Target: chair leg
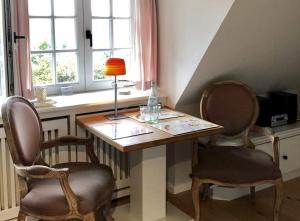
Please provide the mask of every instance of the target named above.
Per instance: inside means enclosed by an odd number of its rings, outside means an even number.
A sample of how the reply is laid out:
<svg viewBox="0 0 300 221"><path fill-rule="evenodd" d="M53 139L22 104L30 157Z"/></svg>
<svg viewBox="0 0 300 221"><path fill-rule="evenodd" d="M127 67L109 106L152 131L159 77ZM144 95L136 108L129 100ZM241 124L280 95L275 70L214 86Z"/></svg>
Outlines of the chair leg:
<svg viewBox="0 0 300 221"><path fill-rule="evenodd" d="M255 202L255 191L256 193L255 189L255 185L254 187L250 187L250 199L252 204L256 203Z"/></svg>
<svg viewBox="0 0 300 221"><path fill-rule="evenodd" d="M283 198L283 181L280 177L280 179L276 180L275 185L275 194L274 211L274 218L273 216L274 221L279 221L280 209L282 204Z"/></svg>
<svg viewBox="0 0 300 221"><path fill-rule="evenodd" d="M105 221L114 221L113 216L112 218L111 204L111 200L110 200L106 203L103 213L104 213Z"/></svg>
<svg viewBox="0 0 300 221"><path fill-rule="evenodd" d="M90 213L86 215L83 217L83 221L96 221L95 217L95 213L93 212L91 213Z"/></svg>
<svg viewBox="0 0 300 221"><path fill-rule="evenodd" d="M200 180L196 178L193 178L192 183L192 195L193 201L195 212L195 216L194 221L200 221L201 217L200 198L200 189L201 185L202 185Z"/></svg>
<svg viewBox="0 0 300 221"><path fill-rule="evenodd" d="M26 219L26 214L24 214L24 213L20 211L18 215L17 221L25 221Z"/></svg>

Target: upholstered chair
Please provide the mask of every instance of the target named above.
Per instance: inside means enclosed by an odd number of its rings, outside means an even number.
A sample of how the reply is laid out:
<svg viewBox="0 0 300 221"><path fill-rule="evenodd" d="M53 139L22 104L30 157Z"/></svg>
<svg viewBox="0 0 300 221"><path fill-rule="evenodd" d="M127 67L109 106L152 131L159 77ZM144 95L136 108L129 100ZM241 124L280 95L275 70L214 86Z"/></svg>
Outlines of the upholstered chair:
<svg viewBox="0 0 300 221"><path fill-rule="evenodd" d="M8 144L18 177L20 192L20 211L18 217L18 221L24 221L27 215L44 220L58 220L74 218L93 221L95 218L95 212L101 208L107 221L112 221L110 206L115 183L111 168L105 165L100 164L93 150L93 140L67 136L44 142L41 121L35 109L31 103L22 97L9 97L2 106L2 116ZM58 164L51 167L43 161L40 151L61 145L63 146L70 145L85 145L87 153L90 157L91 163L80 162Z"/></svg>
<svg viewBox="0 0 300 221"><path fill-rule="evenodd" d="M276 139L273 139L274 155L274 159L266 153L256 149L249 137L249 131L255 123L258 115L258 104L255 95L249 87L239 82L231 81L222 81L214 84L204 91L201 101L200 110L202 118L220 125L224 126L224 130L221 136L224 140L231 140L240 138L242 145L238 146L221 146L217 144L220 137L215 136L210 138L207 147L199 150L197 141L194 142L192 178L192 187L193 201L195 209L195 221L200 221L200 206L199 193L200 189L206 189L209 184L213 184L231 187L250 187L251 191L251 198L254 199L255 190L255 186L261 184L275 184L276 194L274 208L274 221L278 221L279 217L279 212L282 200L282 193L283 185L281 172L279 168L278 147Z"/></svg>

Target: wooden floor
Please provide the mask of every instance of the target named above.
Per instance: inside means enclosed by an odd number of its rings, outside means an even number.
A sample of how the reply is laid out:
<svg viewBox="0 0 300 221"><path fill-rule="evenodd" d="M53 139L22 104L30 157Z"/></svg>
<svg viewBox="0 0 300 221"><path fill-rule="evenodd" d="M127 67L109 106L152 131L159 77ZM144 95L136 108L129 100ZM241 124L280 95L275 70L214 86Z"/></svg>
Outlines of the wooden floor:
<svg viewBox="0 0 300 221"><path fill-rule="evenodd" d="M274 192L273 187L265 190L261 191L256 194L256 200L254 205L251 204L249 197L245 197L229 202L210 200L202 203L202 221L271 221L272 217L274 197ZM300 178L289 181L285 183L285 194L280 217L280 221L300 221ZM170 202L183 211L192 217L194 217L194 212L190 190L186 192L175 195L169 195L168 197Z"/></svg>
<svg viewBox="0 0 300 221"><path fill-rule="evenodd" d="M274 192L273 187L265 190L261 191L256 194L256 200L254 205L251 204L249 197L245 197L229 202L212 200L208 200L202 203L202 221L271 221L272 217L274 197ZM280 221L300 221L300 178L295 179L285 183L285 194L280 217ZM194 217L194 213L191 195L191 191L186 192L175 195L168 195L168 199L172 204L192 217ZM113 202L113 208L129 203L129 197L127 197ZM97 215L97 221L105 221L100 211Z"/></svg>

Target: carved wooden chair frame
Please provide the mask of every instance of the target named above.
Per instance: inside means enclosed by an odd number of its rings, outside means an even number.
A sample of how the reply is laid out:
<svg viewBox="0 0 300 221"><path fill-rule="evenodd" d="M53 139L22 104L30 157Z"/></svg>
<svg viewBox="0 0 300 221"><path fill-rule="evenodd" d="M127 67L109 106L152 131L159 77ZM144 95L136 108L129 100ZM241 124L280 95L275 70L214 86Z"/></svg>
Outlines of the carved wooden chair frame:
<svg viewBox="0 0 300 221"><path fill-rule="evenodd" d="M22 102L30 106L39 120L39 126L42 134L43 134L41 121L36 110L30 102L21 97L16 96L10 98L2 107L2 116L8 144L17 174L19 186L20 196L22 199L28 192L27 179L58 179L65 196L69 208L69 212L67 215L59 216L41 216L37 214L30 214L22 210L21 205L18 217L18 221L25 221L26 216L30 216L44 220L64 220L74 218L82 219L86 221L95 221L95 211L85 215L81 214L78 210L77 196L74 193L71 188L68 180L69 174L69 168L64 168L60 169L52 168L43 160L41 154L36 158L34 165L30 166L26 166L22 165L12 133L10 118L10 113L5 106L10 104L6 103ZM40 138L42 145L40 149L41 151L55 147L70 145L85 145L87 154L89 157L92 163L99 164L99 161L93 149L93 139L92 137L85 139L72 136L66 136L58 138L57 139L44 142L42 135ZM113 219L110 211L111 203L111 198L105 204L99 205L97 209L105 206L104 214L107 221L113 221Z"/></svg>
<svg viewBox="0 0 300 221"><path fill-rule="evenodd" d="M209 184L212 184L230 187L250 187L250 197L252 202L254 202L255 196L255 186L263 184L275 184L275 197L274 210L273 215L274 221L279 221L279 216L280 208L282 203L283 195L283 182L282 178L274 180L263 180L253 183L238 184L221 182L217 180L207 179L200 179L196 177L193 177L192 182L192 191L193 201L195 209L195 221L200 221L200 189L202 189L204 196L203 198L205 199L208 192ZM246 148L255 149L255 145L253 143L250 139L249 134L251 128L255 125L257 117L258 117L259 109L255 93L247 86L237 81L222 81L214 84L205 90L202 96L200 104L200 114L202 119L207 119L205 110L204 108L207 102L207 99L211 91L217 86L227 84L231 84L247 88L251 94L253 101L255 105L255 108L252 120L248 127L240 133L232 136L219 135L228 138L236 139L237 138L242 138L244 144L242 147ZM273 134L270 134L267 129L261 129L265 135L269 137L272 142L274 154L273 158L275 165L279 166L279 138ZM199 163L199 142L196 138L193 143L192 168ZM217 141L218 135L214 136L210 137L209 141L206 146L207 149L213 146L217 146Z"/></svg>

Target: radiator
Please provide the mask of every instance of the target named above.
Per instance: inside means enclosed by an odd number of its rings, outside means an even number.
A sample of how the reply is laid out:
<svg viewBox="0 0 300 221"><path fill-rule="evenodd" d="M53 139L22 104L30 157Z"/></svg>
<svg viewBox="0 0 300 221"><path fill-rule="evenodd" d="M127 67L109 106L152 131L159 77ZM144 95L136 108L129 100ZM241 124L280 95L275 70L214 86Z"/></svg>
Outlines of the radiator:
<svg viewBox="0 0 300 221"><path fill-rule="evenodd" d="M0 220L6 220L15 217L17 212L18 212L19 200L18 187L15 171L10 154L6 141L5 133L3 128L0 128L0 142L1 140L0 147Z"/></svg>
<svg viewBox="0 0 300 221"><path fill-rule="evenodd" d="M116 181L116 190L113 198L117 198L129 195L129 164L128 153L123 153L114 148L110 145L102 140L94 136L94 150L100 162L101 163L111 167L115 177ZM79 162L85 162L89 160L85 150L85 146L78 146L73 148L71 152L72 153L71 160L73 161L75 160ZM88 137L93 135L79 127L77 127L77 136L82 137Z"/></svg>
<svg viewBox="0 0 300 221"><path fill-rule="evenodd" d="M6 141L4 129L0 127L0 208L0 221L12 219L17 216L19 208L19 199L18 186L15 171ZM97 156L101 163L108 165L112 168L116 181L116 190L113 198L117 198L129 195L129 178L128 155L120 152L103 141L95 137L94 142L94 149ZM73 162L86 162L89 160L84 146L64 146L53 148L48 150L42 151L42 156L46 162L51 166L58 163ZM52 120L43 122L43 134L45 141L69 134L68 133L68 121L66 117L62 119ZM77 127L77 135L83 137L89 136L89 133Z"/></svg>

